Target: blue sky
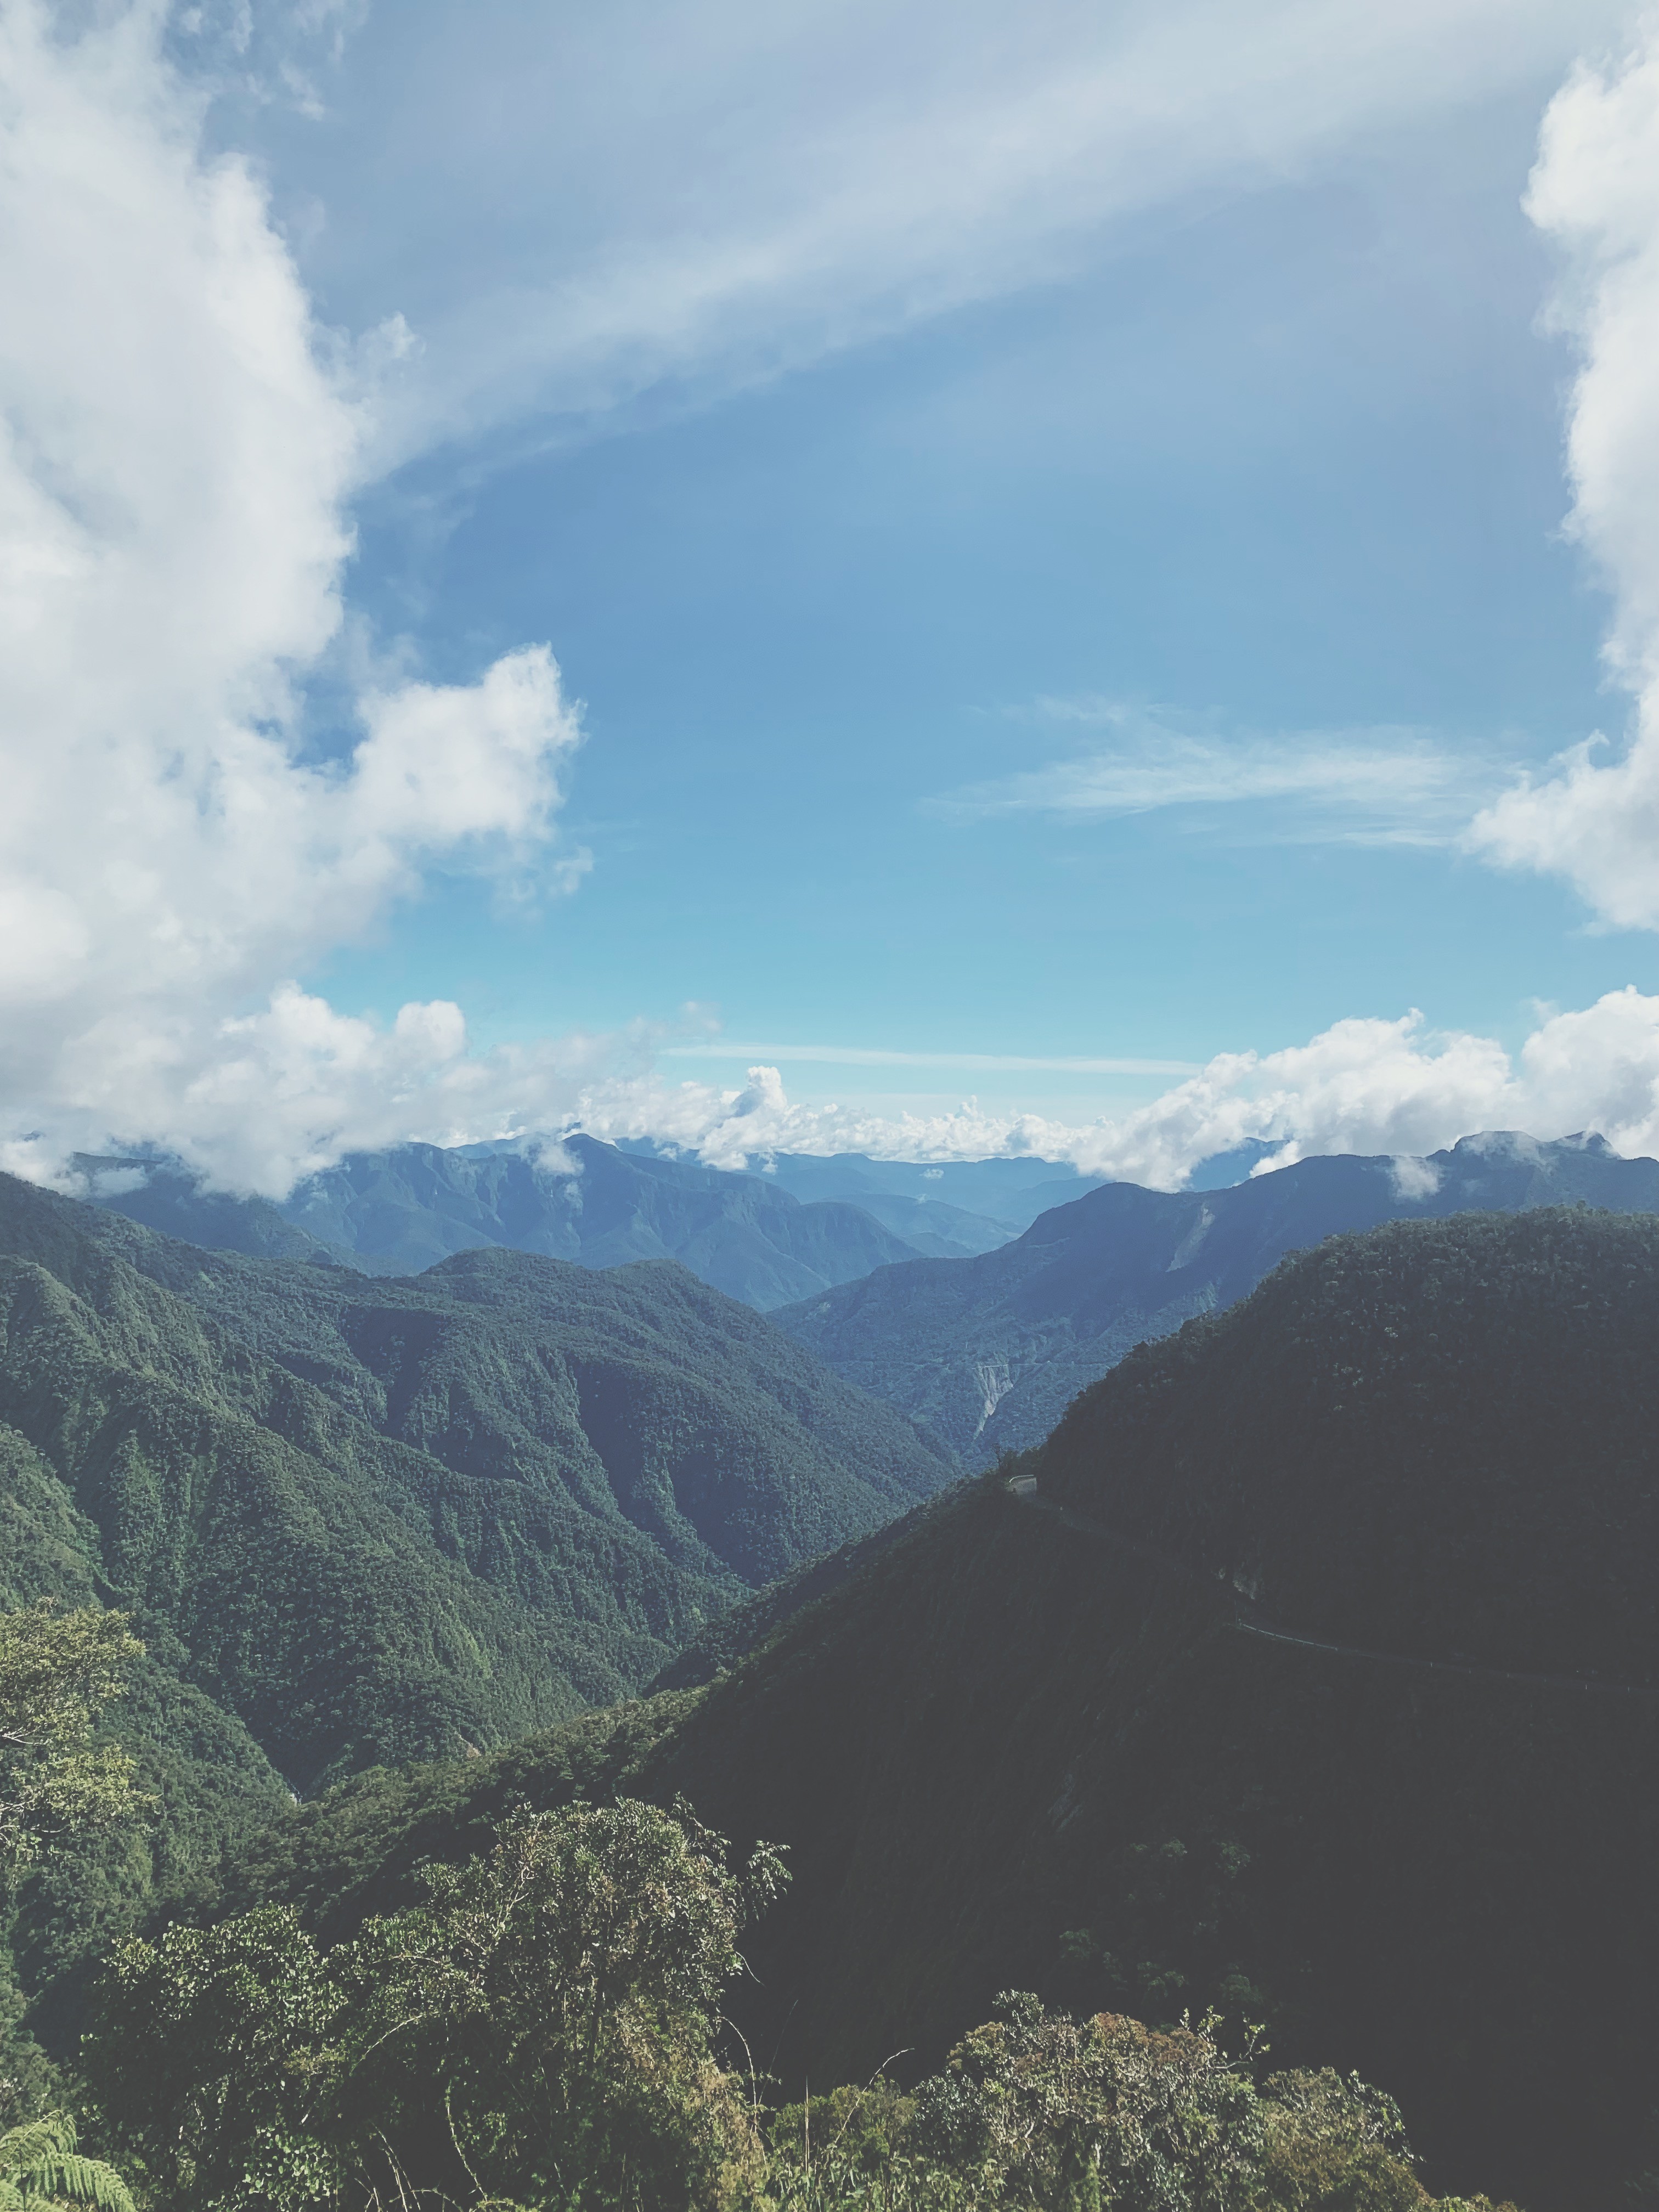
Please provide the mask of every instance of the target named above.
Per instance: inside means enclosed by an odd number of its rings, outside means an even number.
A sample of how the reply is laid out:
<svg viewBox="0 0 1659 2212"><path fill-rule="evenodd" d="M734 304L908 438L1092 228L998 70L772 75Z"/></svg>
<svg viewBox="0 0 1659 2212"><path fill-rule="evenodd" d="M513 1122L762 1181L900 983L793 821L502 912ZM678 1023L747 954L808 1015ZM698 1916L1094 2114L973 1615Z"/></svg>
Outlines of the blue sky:
<svg viewBox="0 0 1659 2212"><path fill-rule="evenodd" d="M154 799L200 776L180 874L218 887L154 915L63 871L41 894L76 907L82 945L6 1086L15 1142L167 1141L228 1182L269 1188L347 1144L569 1121L743 1156L773 1142L962 1150L1025 1146L1168 1182L1224 1138L1365 1148L1449 1141L1491 1114L1658 1127L1659 1021L1641 742L1648 558L1607 453L1638 449L1607 268L1643 270L1659 224L1650 58L1621 9L1473 0L1390 13L1267 0L1257 9L806 5L782 15L733 0L437 6L123 16L111 43L20 6L59 130L24 187L61 200L99 126L156 185L125 312L165 374L164 307L199 286L197 420L249 421L219 459L161 400L125 434L178 456L153 528L186 571L238 580L198 754L78 726L53 744L114 747ZM315 803L283 891L215 822L228 758L206 717L246 719L266 823ZM550 648L532 736L498 742L480 687L524 647ZM364 728L429 743L391 815L368 819ZM264 441L296 489L258 486L236 520L177 520ZM54 336L43 313L39 359L17 340L3 399L28 432ZM88 384L63 446L92 483L109 398ZM159 655L125 727L148 726L198 678ZM1218 1056L1255 1053L1271 1073L1209 1078L1204 1101L1158 1105ZM254 198L204 244L189 210L236 177ZM66 326L100 273L92 246L54 280ZM133 919L190 963L122 969ZM1548 763L1600 729L1613 741L1571 786ZM1547 112L1561 118L1541 199L1523 206ZM1615 125L1632 155L1615 191L1593 155ZM247 270L266 289L211 364ZM775 1067L790 1112L745 1072Z"/></svg>
<svg viewBox="0 0 1659 2212"><path fill-rule="evenodd" d="M1550 74L1443 118L1370 136L1296 179L1207 190L1105 235L1073 276L939 318L656 422L591 422L567 449L509 460L476 482L467 451L419 463L371 503L356 593L388 629L411 612L432 664L460 680L522 636L550 638L588 719L567 820L596 855L578 900L506 929L474 886L399 916L386 944L330 965L330 994L390 1011L411 994L453 995L491 1038L709 1006L734 1042L1177 1062L1310 1035L1342 1015L1424 1009L1435 1022L1520 1038L1537 998L1577 1004L1611 986L1656 980L1646 936L1587 937L1570 893L1501 878L1443 844L1355 845L1349 812L1273 798L1081 821L1054 811L955 816L939 801L1099 747L1102 705L1205 733L1219 753L1278 735L1390 728L1469 761L1476 790L1624 713L1601 692L1600 595L1560 536L1565 347L1538 331L1551 257L1520 208ZM951 1104L964 1091L1076 1117L1156 1090L1160 1079L783 1062L793 1090ZM374 86L372 31L337 80L342 137ZM436 543L409 510L428 499L447 510ZM731 1076L724 1055L684 1072Z"/></svg>

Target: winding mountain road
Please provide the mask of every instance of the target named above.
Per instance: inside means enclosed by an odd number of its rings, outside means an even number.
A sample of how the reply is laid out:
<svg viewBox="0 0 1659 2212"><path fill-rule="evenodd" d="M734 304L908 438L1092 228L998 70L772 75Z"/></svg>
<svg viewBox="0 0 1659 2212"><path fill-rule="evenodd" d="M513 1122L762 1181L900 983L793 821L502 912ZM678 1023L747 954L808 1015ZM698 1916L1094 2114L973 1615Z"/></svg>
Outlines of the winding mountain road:
<svg viewBox="0 0 1659 2212"><path fill-rule="evenodd" d="M1213 1595L1231 1597L1235 1614L1227 1625L1238 1632L1267 1640L1385 1666L1579 1691L1588 1694L1649 1699L1659 1698L1659 1687L1604 1681L1582 1676L1504 1669L1469 1662L1415 1657L1328 1641L1280 1627L1264 1620L1236 1592L1182 1561L1038 1494L1035 1475L1010 1477L1007 1490L1019 1504L1057 1519L1066 1527L1105 1542Z"/></svg>

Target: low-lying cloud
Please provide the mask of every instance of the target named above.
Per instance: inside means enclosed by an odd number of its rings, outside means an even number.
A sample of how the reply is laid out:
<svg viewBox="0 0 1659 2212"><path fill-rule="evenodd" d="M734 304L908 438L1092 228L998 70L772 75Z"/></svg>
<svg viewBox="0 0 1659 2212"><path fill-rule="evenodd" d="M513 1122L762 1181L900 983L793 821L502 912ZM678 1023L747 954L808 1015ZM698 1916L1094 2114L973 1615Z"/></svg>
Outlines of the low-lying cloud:
<svg viewBox="0 0 1659 2212"><path fill-rule="evenodd" d="M949 1115L890 1116L790 1101L777 1069L757 1065L740 1089L666 1085L655 1078L595 1086L583 1096L580 1124L600 1136L663 1139L718 1167L739 1168L779 1152L856 1152L913 1160L1029 1155L1073 1164L1081 1173L1178 1188L1201 1161L1255 1139L1275 1147L1264 1166L1333 1152L1418 1158L1481 1129L1515 1128L1547 1139L1594 1128L1625 1154L1659 1152L1659 999L1630 988L1608 994L1587 1010L1546 1014L1514 1055L1491 1037L1431 1031L1420 1015L1342 1020L1304 1044L1266 1053L1225 1053L1141 1109L1081 1125L1031 1115L986 1113L972 1100Z"/></svg>

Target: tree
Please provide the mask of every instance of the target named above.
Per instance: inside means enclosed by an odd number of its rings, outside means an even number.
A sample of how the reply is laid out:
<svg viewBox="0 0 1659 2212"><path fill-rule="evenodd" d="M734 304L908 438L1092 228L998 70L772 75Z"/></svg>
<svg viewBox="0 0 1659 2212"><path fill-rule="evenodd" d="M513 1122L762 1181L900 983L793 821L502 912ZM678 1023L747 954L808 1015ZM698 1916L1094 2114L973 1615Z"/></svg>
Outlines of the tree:
<svg viewBox="0 0 1659 2212"><path fill-rule="evenodd" d="M590 2207L714 2206L759 2159L757 2138L738 2084L718 2065L713 2045L723 1987L741 1966L738 1936L784 1881L779 1854L760 1845L740 1872L728 1868L726 1843L690 1815L625 1800L612 1808L577 1807L511 1821L480 1859L427 1871L425 1901L325 1954L288 1909L267 1908L204 1931L179 1927L118 1953L86 2059L109 2112L149 2167L163 2203L207 2212L250 2205L404 2200L433 2191L451 2201Z"/></svg>
<svg viewBox="0 0 1659 2212"><path fill-rule="evenodd" d="M146 1802L135 1787L133 1762L119 1747L94 1741L95 1726L104 1707L122 1692L131 1665L144 1651L122 1614L90 1607L64 1612L49 1599L31 1607L0 1614L0 1878L13 1878L49 1845L126 1818Z"/></svg>
<svg viewBox="0 0 1659 2212"><path fill-rule="evenodd" d="M465 2178L489 2197L607 2205L714 2200L723 2173L751 2155L750 2131L732 2084L714 2060L713 2040L723 1987L743 1966L737 1942L744 1926L782 1887L780 1855L760 1845L740 1874L728 1869L725 1840L701 1827L683 1804L673 1815L628 1799L611 1808L577 1808L510 1823L490 1853L465 1867L434 1870L423 1908L368 1927L344 1964L348 1988L375 2021L374 2039L356 2064L341 2109L390 2130L422 2179Z"/></svg>
<svg viewBox="0 0 1659 2212"><path fill-rule="evenodd" d="M315 2126L337 2081L340 2063L331 2039L343 2000L316 1945L290 1908L265 1907L204 1930L175 1924L155 1943L131 1940L116 1954L97 2026L84 2046L85 2064L109 2116L137 2152L166 2203L208 2205L317 2201L337 2177L337 2162Z"/></svg>
<svg viewBox="0 0 1659 2212"><path fill-rule="evenodd" d="M54 1846L115 1824L147 1802L135 1786L133 1761L117 1747L96 1742L94 1730L104 1707L124 1690L129 1668L143 1650L123 1615L90 1607L64 1612L49 1598L28 1608L0 1613L0 1889L14 1885L23 1870ZM76 2124L69 2113L53 2110L0 2134L0 2212L18 2212L26 2203L89 2203L105 2212L133 2212L125 2185L112 2167L77 2153ZM15 2078L3 2084L9 2109L45 2098L52 2072L34 2055L46 2076L21 2087Z"/></svg>

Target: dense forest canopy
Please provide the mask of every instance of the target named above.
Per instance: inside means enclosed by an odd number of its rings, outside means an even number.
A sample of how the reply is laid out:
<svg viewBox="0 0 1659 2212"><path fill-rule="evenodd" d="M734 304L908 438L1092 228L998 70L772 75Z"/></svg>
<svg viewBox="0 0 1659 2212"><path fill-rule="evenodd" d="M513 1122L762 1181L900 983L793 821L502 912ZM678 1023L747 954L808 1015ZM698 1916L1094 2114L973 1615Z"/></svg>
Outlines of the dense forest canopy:
<svg viewBox="0 0 1659 2212"><path fill-rule="evenodd" d="M17 1903L9 1954L41 2033L60 2050L78 2014L85 1965L155 1892L216 1861L230 1837L299 1795L380 1762L473 1753L641 1686L738 1598L930 1495L951 1472L908 1424L828 1373L748 1310L669 1262L602 1273L512 1252L467 1253L417 1282L376 1282L341 1270L195 1249L96 1209L0 1177L0 1599L124 1607L146 1644L111 1723L161 1817L124 1839L88 1838L31 1875Z"/></svg>

